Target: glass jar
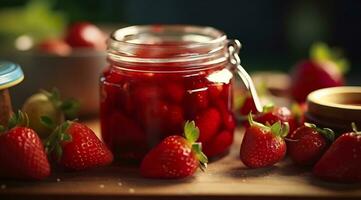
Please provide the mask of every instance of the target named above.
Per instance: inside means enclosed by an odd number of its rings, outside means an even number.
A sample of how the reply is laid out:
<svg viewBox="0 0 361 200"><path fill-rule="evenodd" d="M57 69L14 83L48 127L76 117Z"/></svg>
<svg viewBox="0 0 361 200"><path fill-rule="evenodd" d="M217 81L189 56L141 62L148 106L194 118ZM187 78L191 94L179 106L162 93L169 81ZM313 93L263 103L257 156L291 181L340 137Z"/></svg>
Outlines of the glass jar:
<svg viewBox="0 0 361 200"><path fill-rule="evenodd" d="M101 129L103 140L113 152L115 157L123 161L140 161L147 151L167 136L176 134L183 135L183 125L186 120L194 120L200 131L199 141L202 142L203 152L210 157L225 155L233 141L233 137L236 124L232 111L232 92L233 80L232 65L229 58L229 41L224 33L213 28L183 25L151 25L126 27L113 32L108 42L108 59L109 65L100 79L100 94L101 100L100 113Z"/></svg>

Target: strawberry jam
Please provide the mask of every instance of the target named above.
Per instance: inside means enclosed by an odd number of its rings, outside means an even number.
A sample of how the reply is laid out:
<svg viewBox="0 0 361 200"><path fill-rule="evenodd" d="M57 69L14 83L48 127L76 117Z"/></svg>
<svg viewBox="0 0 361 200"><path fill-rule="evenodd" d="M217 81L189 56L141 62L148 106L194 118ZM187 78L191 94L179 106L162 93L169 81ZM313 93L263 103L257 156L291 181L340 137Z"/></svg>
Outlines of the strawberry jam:
<svg viewBox="0 0 361 200"><path fill-rule="evenodd" d="M232 111L232 73L228 70L229 66L227 55L226 37L221 32L214 29L209 30L203 27L183 26L137 26L120 29L113 33L109 43L108 58L110 64L101 77L100 86L101 105L100 112L101 128L103 140L113 152L116 158L123 161L140 161L147 151L169 135L182 134L185 120L194 120L200 131L200 141L207 156L212 157L224 154L229 148L233 141L233 134L236 125Z"/></svg>

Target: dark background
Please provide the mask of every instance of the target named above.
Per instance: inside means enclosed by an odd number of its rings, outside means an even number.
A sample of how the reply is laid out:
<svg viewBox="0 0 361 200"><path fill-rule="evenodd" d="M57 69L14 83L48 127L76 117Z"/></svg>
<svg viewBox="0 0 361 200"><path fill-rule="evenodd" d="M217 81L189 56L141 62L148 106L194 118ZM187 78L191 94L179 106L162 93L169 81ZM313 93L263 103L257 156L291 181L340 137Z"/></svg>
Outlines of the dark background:
<svg viewBox="0 0 361 200"><path fill-rule="evenodd" d="M351 69L348 73L348 83L354 85L361 85L361 60L360 56L361 48L361 1L355 0L320 0L316 1L286 0L195 0L92 0L84 1L64 0L52 0L55 10L63 11L66 15L68 22L87 20L99 24L139 24L162 23L191 24L212 26L222 30L231 38L237 38L242 42L243 48L240 53L243 64L249 71L263 69L288 71L290 67L300 60L308 57L308 49L313 42L323 41L332 46L336 46L343 49L351 64ZM26 0L0 0L0 8L25 5Z"/></svg>

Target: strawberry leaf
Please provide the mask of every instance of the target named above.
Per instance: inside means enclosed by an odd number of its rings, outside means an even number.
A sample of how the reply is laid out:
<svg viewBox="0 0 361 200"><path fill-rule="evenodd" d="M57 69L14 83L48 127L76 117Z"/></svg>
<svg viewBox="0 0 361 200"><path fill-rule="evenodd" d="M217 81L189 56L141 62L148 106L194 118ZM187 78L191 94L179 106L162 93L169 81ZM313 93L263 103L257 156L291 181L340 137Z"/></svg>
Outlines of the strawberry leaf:
<svg viewBox="0 0 361 200"><path fill-rule="evenodd" d="M78 113L80 107L80 103L77 101L73 99L68 99L70 100L65 100L65 101L61 103L60 108L64 113L66 117L66 118L71 119L75 119L77 117L77 113Z"/></svg>
<svg viewBox="0 0 361 200"><path fill-rule="evenodd" d="M278 121L271 126L271 131L273 134L282 138L286 137L289 131L289 125L286 121L286 123L283 123L279 121Z"/></svg>
<svg viewBox="0 0 361 200"><path fill-rule="evenodd" d="M282 129L282 125L280 121L278 121L272 125L271 126L271 132L275 134L273 135L280 135L281 129Z"/></svg>
<svg viewBox="0 0 361 200"><path fill-rule="evenodd" d="M199 137L199 128L196 126L194 121L186 121L184 127L184 134L186 139L191 145L192 150L195 154L200 164L199 166L203 172L205 170L207 166L208 160L207 156L202 152L202 147L201 143L196 143Z"/></svg>
<svg viewBox="0 0 361 200"><path fill-rule="evenodd" d="M27 114L22 112L22 111L19 110L11 116L8 123L8 129L10 129L16 126L20 126L27 127L29 126L29 119Z"/></svg>
<svg viewBox="0 0 361 200"><path fill-rule="evenodd" d="M199 130L197 126L196 126L194 121L186 121L184 128L184 132L186 140L192 144L198 140L199 136Z"/></svg>
<svg viewBox="0 0 361 200"><path fill-rule="evenodd" d="M71 122L69 121L67 121L62 124L56 127L54 130L44 142L45 150L48 155L54 152L58 159L58 160L61 158L62 154L62 145L61 147L62 142L68 142L72 140L72 139L71 135L67 133L67 130L71 124Z"/></svg>
<svg viewBox="0 0 361 200"><path fill-rule="evenodd" d="M207 167L208 159L206 155L202 152L202 147L201 143L196 143L192 144L192 149L195 153L200 163L200 167L202 170L203 172Z"/></svg>
<svg viewBox="0 0 361 200"><path fill-rule="evenodd" d="M65 133L61 133L60 138L61 141L68 142L72 140L70 139L72 139L70 135Z"/></svg>
<svg viewBox="0 0 361 200"><path fill-rule="evenodd" d="M273 103L269 103L265 105L264 104L262 112L265 113L272 111L273 108L274 110L274 104Z"/></svg>
<svg viewBox="0 0 361 200"><path fill-rule="evenodd" d="M324 136L331 142L333 142L335 139L335 134L333 130L329 128L324 128L322 133L323 133Z"/></svg>
<svg viewBox="0 0 361 200"><path fill-rule="evenodd" d="M327 44L321 42L317 42L311 46L310 55L311 59L317 61L328 61L326 60L332 61L336 64L341 73L345 73L347 72L349 67L349 63L347 59L343 58L343 54L341 50L336 48L330 49Z"/></svg>
<svg viewBox="0 0 361 200"><path fill-rule="evenodd" d="M335 134L334 131L329 128L320 128L315 125L316 124L308 123L307 122L303 124L306 125L304 126L311 128L315 130L320 134L326 138L329 142L333 142L335 138Z"/></svg>
<svg viewBox="0 0 361 200"><path fill-rule="evenodd" d="M54 129L55 125L53 121L50 117L46 116L41 116L40 119L41 124L50 129Z"/></svg>
<svg viewBox="0 0 361 200"><path fill-rule="evenodd" d="M260 128L264 130L270 130L270 129L269 127L264 125L261 123L257 122L253 120L252 112L251 111L248 115L248 121L250 125L251 126L255 126Z"/></svg>
<svg viewBox="0 0 361 200"><path fill-rule="evenodd" d="M73 99L69 99L62 101L61 98L59 90L55 88L53 88L51 92L49 92L45 90L41 90L41 94L42 93L48 97L48 98L53 104L56 108L62 111L67 119L71 119L71 120L76 118L80 107L80 103L77 100Z"/></svg>
<svg viewBox="0 0 361 200"><path fill-rule="evenodd" d="M279 135L283 138L284 138L289 134L290 128L289 123L288 122L284 122L283 124L282 122L282 126L281 135Z"/></svg>

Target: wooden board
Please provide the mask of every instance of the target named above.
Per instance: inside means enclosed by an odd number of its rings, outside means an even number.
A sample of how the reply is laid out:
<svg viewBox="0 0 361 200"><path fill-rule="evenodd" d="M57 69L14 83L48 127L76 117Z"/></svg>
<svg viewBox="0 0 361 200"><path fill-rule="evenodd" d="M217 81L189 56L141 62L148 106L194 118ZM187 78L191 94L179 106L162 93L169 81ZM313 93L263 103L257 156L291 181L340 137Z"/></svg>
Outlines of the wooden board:
<svg viewBox="0 0 361 200"><path fill-rule="evenodd" d="M254 170L245 168L238 157L242 131L237 131L236 136L236 141L229 155L215 162L211 163L205 173L199 171L194 177L182 180L152 180L140 178L137 167L114 165L109 167L83 172L71 173L59 172L53 175L45 181L35 182L0 180L0 199L3 200L12 198L23 199L102 199L146 199L150 198L159 199L268 199L288 199L292 198L299 199L344 199L348 198L361 199L361 184L339 184L323 182L313 178L308 170L297 168L293 166L287 159L273 167L264 169L256 169ZM99 124L95 121L88 124L99 133Z"/></svg>

